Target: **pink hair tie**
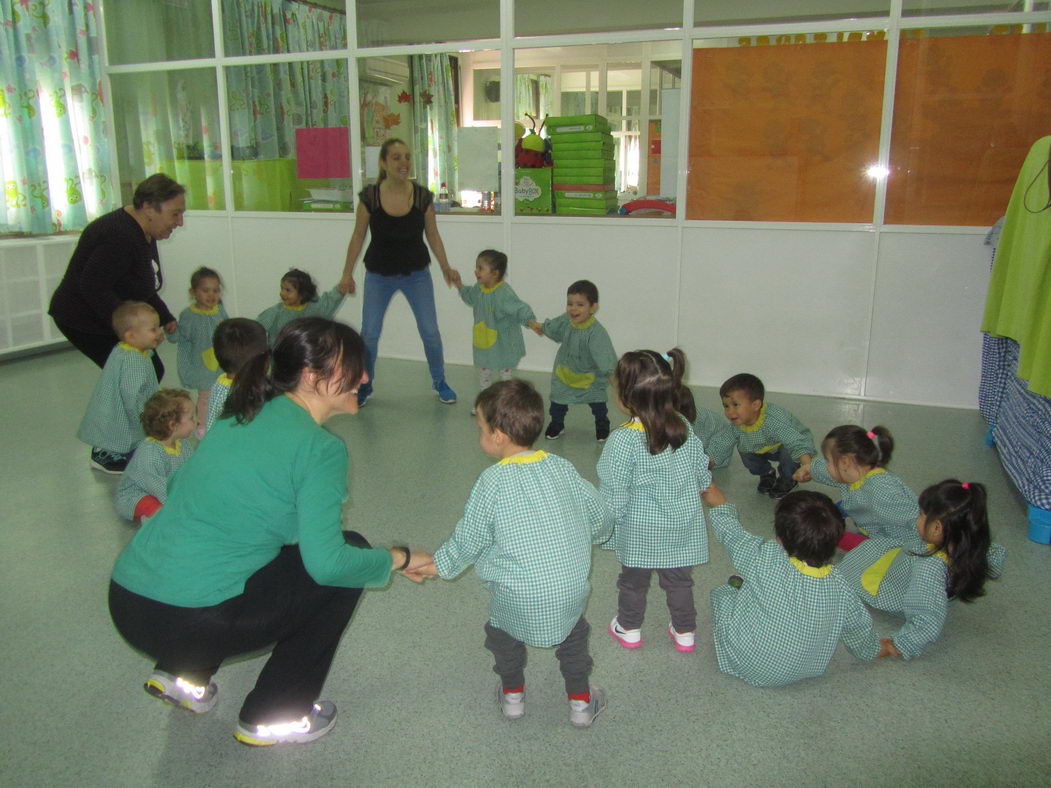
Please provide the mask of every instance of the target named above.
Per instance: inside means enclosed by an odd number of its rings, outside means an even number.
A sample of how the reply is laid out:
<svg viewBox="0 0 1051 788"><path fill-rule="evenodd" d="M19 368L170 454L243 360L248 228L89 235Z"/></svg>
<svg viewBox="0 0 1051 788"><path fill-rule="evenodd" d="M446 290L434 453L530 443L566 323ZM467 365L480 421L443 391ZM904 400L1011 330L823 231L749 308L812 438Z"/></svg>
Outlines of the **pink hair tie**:
<svg viewBox="0 0 1051 788"><path fill-rule="evenodd" d="M970 486L969 482L962 482L961 485L963 489L967 490L971 487Z"/></svg>
<svg viewBox="0 0 1051 788"><path fill-rule="evenodd" d="M877 436L873 431L867 431L867 437L872 440L876 440Z"/></svg>

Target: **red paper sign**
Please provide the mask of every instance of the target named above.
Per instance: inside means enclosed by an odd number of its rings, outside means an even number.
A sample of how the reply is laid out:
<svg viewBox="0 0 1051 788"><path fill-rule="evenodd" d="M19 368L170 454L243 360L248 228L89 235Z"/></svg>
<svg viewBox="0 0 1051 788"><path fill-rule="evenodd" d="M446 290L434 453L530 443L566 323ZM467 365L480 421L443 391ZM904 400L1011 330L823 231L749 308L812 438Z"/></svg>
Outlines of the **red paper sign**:
<svg viewBox="0 0 1051 788"><path fill-rule="evenodd" d="M349 139L347 127L331 127L329 128L299 128L295 130L297 163L297 178L347 178L351 176L349 160Z"/></svg>

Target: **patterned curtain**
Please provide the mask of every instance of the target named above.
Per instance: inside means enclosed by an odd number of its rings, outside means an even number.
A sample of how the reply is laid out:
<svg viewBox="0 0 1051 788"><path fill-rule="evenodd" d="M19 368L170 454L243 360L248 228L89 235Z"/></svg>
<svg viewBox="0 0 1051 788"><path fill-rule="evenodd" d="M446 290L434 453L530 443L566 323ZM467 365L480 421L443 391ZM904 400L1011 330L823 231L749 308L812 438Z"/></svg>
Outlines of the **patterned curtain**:
<svg viewBox="0 0 1051 788"><path fill-rule="evenodd" d="M417 170L417 182L428 188L437 195L443 181L454 198L458 195L457 176L457 108L451 59L449 54L411 55L412 95L415 130L413 148Z"/></svg>
<svg viewBox="0 0 1051 788"><path fill-rule="evenodd" d="M346 47L346 18L345 14L285 0L223 0L222 7L224 41L226 55L243 55L317 51Z"/></svg>
<svg viewBox="0 0 1051 788"><path fill-rule="evenodd" d="M64 0L15 0L0 3L0 176L6 197L0 205L0 231L41 234L83 228L91 219L112 207L111 164L103 101L101 57L94 4Z"/></svg>

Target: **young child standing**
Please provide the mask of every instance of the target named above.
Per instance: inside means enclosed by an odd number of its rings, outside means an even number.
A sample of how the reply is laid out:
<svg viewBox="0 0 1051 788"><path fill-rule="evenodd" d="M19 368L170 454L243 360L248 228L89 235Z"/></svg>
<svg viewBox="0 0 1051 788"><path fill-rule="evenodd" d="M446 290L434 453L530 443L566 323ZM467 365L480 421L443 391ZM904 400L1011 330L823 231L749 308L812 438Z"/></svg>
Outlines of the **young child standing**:
<svg viewBox="0 0 1051 788"><path fill-rule="evenodd" d="M711 591L715 651L720 670L756 686L780 686L824 673L840 639L858 659L873 660L881 649L870 615L830 561L844 528L842 515L826 495L810 491L792 492L777 502L774 515L775 540L765 540L744 530L722 491L714 484L702 495L714 530L743 579L734 575L730 582Z"/></svg>
<svg viewBox="0 0 1051 788"><path fill-rule="evenodd" d="M246 363L251 359L267 351L267 337L265 329L259 322L245 318L234 318L225 320L216 328L213 340L216 359L223 372L214 383L210 393L206 418L205 432L211 429L215 421L221 416L234 379Z"/></svg>
<svg viewBox="0 0 1051 788"><path fill-rule="evenodd" d="M491 384L494 371L498 371L502 380L510 379L511 373L526 352L521 328L536 320L532 309L520 299L505 279L508 260L506 254L488 248L477 255L475 268L476 284L460 287L459 292L463 301L473 308L474 321L473 336L473 358L475 366L479 368L480 389L484 390Z"/></svg>
<svg viewBox="0 0 1051 788"><path fill-rule="evenodd" d="M619 590L618 611L609 626L609 632L625 649L642 646L641 629L652 572L656 571L672 618L667 630L677 650L687 652L695 649L696 611L693 596L692 567L709 561L705 520L699 494L711 484L708 456L679 409L682 403L680 392L686 360L682 351L677 348L664 355L648 349L626 353L618 362L614 376L618 406L632 419L613 431L597 465L601 494L614 515L614 537L604 546L616 550L622 569L617 584Z"/></svg>
<svg viewBox="0 0 1051 788"><path fill-rule="evenodd" d="M729 462L732 450L736 446L743 463L750 473L760 477L757 492L776 498L782 498L799 483L792 476L802 466L809 466L815 452L812 433L788 411L780 406L765 402L765 389L760 379L754 375L743 373L733 376L723 383L720 390L725 415L733 429L715 432L706 446L716 468L725 467ZM779 465L776 471L773 466L775 462Z"/></svg>
<svg viewBox="0 0 1051 788"><path fill-rule="evenodd" d="M147 400L159 387L152 361L155 349L163 339L158 314L148 303L137 301L125 301L113 311L112 326L120 341L109 354L77 433L79 439L91 446L91 468L114 475L123 473L134 447L144 436L139 417Z"/></svg>
<svg viewBox="0 0 1051 788"><path fill-rule="evenodd" d="M904 544L879 537L863 540L837 566L860 600L875 608L903 616L906 623L890 638L883 639L880 655L911 659L918 656L941 635L950 600L959 599L967 603L983 595L985 579L1000 577L1005 553L1004 547L991 542L986 509L986 490L982 484L949 479L927 488L919 495L919 513L910 543Z"/></svg>
<svg viewBox="0 0 1051 788"><path fill-rule="evenodd" d="M179 345L177 364L180 381L184 388L197 391L196 403L198 428L198 437L203 436L207 414L209 394L218 374L219 367L213 348L213 336L217 325L228 317L221 300L222 286L219 274L211 268L201 266L191 276L190 296L194 302L180 313L177 330L168 335L168 340Z"/></svg>
<svg viewBox="0 0 1051 788"><path fill-rule="evenodd" d="M319 296L316 284L309 274L293 267L281 279L278 303L259 314L257 319L267 332L269 344L273 346L282 328L291 321L303 317L314 316L332 319L344 299L337 287Z"/></svg>
<svg viewBox="0 0 1051 788"><path fill-rule="evenodd" d="M550 423L545 433L546 439L557 439L564 432L566 415L570 404L587 403L595 419L596 440L603 442L610 434L607 400L608 378L616 366L617 356L607 332L594 316L599 307L598 288L588 280L579 280L568 287L566 313L540 323L534 320L529 325L540 336L546 336L560 344L554 362L551 390Z"/></svg>
<svg viewBox="0 0 1051 788"><path fill-rule="evenodd" d="M167 496L167 483L171 476L193 453L193 448L186 439L192 435L197 424L194 404L187 391L180 389L163 389L154 393L145 404L141 420L146 437L137 446L117 487L115 498L116 510L121 516L138 524L161 508Z"/></svg>
<svg viewBox="0 0 1051 788"><path fill-rule="evenodd" d="M438 575L449 580L472 564L491 596L485 644L495 657L494 671L501 677L495 696L505 718L513 720L524 715L526 644L536 647L555 647L569 700L571 725L588 728L607 703L605 690L589 684L592 662L588 648L589 625L583 614L590 588L591 545L609 538L613 520L593 486L582 478L569 461L532 448L544 425L543 399L528 381L514 379L495 383L478 395L475 406L482 450L499 461L481 473L452 536L433 554Z"/></svg>
<svg viewBox="0 0 1051 788"><path fill-rule="evenodd" d="M900 478L886 470L894 448L894 442L889 430L882 426L867 430L855 425L841 425L831 430L822 441L821 454L809 466L796 471L795 479L803 482L812 480L838 488L841 496L838 506L845 517L851 517L861 533L845 532L838 546L849 551L867 536L880 536L902 544L915 538L915 523L919 513L916 496Z"/></svg>

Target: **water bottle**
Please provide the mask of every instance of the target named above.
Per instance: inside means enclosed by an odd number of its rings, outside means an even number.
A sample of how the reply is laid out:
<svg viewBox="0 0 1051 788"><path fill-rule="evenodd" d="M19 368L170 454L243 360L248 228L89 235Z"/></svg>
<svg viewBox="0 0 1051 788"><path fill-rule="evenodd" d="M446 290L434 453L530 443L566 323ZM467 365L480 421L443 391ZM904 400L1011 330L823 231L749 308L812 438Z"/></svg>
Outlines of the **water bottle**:
<svg viewBox="0 0 1051 788"><path fill-rule="evenodd" d="M446 182L442 182L438 196L436 208L436 212L448 212L451 207L451 201Z"/></svg>

